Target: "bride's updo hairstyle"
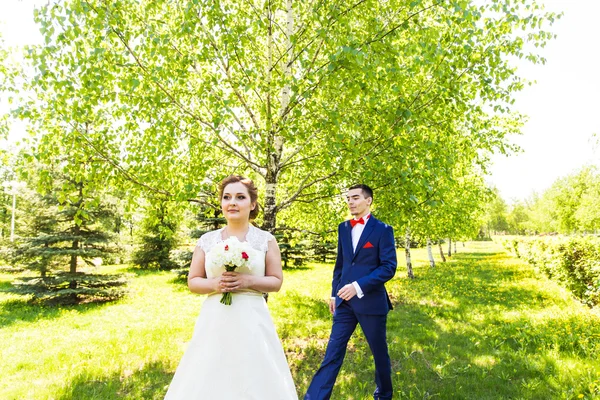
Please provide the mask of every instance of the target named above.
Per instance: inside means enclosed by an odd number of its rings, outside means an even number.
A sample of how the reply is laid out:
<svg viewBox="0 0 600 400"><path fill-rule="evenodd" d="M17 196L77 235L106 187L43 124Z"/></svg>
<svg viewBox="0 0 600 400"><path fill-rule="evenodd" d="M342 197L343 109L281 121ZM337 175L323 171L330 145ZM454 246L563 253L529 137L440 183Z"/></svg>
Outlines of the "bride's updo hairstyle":
<svg viewBox="0 0 600 400"><path fill-rule="evenodd" d="M259 213L258 194L258 190L251 179L243 177L239 175L231 175L223 179L219 184L219 201L223 200L222 199L224 190L226 186L230 184L239 182L243 184L247 189L250 196L251 203L255 203L255 208L250 211L249 218L251 220L255 219Z"/></svg>

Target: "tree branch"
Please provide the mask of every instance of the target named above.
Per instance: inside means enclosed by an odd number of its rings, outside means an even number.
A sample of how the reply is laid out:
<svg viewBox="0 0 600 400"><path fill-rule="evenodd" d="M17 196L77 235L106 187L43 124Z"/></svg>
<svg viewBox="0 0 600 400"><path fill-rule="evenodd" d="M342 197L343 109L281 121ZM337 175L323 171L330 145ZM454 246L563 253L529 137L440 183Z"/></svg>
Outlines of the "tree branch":
<svg viewBox="0 0 600 400"><path fill-rule="evenodd" d="M65 120L73 129L77 133L82 137L90 148L105 161L111 165L128 180L133 183L139 186L147 189L153 192L170 197L174 196L170 192L158 189L151 186L147 184L142 182L131 174L110 157L106 155L91 142L83 132L75 125L69 121L68 116L64 115Z"/></svg>
<svg viewBox="0 0 600 400"><path fill-rule="evenodd" d="M260 129L260 125L257 120L255 115L249 106L246 100L237 87L234 83L230 73L229 66L225 61L222 56L221 51L214 38L208 30L204 25L198 15L197 17L200 25L205 34L208 38L212 46L215 51L220 62L221 67L223 71L227 77L229 84L231 88L242 105L250 117L253 122L256 129Z"/></svg>
<svg viewBox="0 0 600 400"><path fill-rule="evenodd" d="M160 83L156 80L150 79L164 94L186 114L207 127L214 130L214 127L209 123L194 113L189 110L185 107ZM116 35L125 47L129 53L134 59L139 68L140 68L147 77L151 77L151 74L143 64L137 55L129 45L121 33L113 27L110 27L111 31Z"/></svg>
<svg viewBox="0 0 600 400"><path fill-rule="evenodd" d="M281 170L282 169L290 165L301 161L310 158L314 158L312 157L307 157L300 160L298 160L291 162L291 159L296 156L296 155L310 144L312 144L311 141L316 135L316 131L308 138L303 142L303 145L299 146L291 152L288 156L281 160L279 165Z"/></svg>
<svg viewBox="0 0 600 400"><path fill-rule="evenodd" d="M382 35L378 37L376 36L375 38L368 41L363 44L365 45L369 45L373 43L381 40L394 32L411 19L415 16L444 2L444 0L437 1L439 2L433 4L428 7L422 9L411 14L405 19L400 23Z"/></svg>
<svg viewBox="0 0 600 400"><path fill-rule="evenodd" d="M325 176L317 179L316 179L309 183L305 183L311 175L307 175L298 189L294 194L285 201L276 206L277 211L281 211L291 205L301 193L305 189L319 182L324 181L336 175L339 171L335 171Z"/></svg>
<svg viewBox="0 0 600 400"><path fill-rule="evenodd" d="M359 7L363 3L367 0L360 0L339 13L335 16L331 17L328 24L327 23L326 29L330 28L337 23L339 18L344 15ZM295 62L298 57L320 36L318 35L314 35L305 46L300 49L296 55L292 58L291 62Z"/></svg>

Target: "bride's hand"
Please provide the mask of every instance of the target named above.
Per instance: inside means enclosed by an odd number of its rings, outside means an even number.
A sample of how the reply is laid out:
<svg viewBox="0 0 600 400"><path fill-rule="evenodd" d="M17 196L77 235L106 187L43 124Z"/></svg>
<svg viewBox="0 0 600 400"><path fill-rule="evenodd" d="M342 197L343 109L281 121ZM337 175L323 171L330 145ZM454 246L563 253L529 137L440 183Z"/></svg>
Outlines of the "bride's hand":
<svg viewBox="0 0 600 400"><path fill-rule="evenodd" d="M221 276L221 280L220 284L224 291L236 292L237 291L249 288L252 284L252 276L247 274L241 274L237 272L231 272L225 271Z"/></svg>

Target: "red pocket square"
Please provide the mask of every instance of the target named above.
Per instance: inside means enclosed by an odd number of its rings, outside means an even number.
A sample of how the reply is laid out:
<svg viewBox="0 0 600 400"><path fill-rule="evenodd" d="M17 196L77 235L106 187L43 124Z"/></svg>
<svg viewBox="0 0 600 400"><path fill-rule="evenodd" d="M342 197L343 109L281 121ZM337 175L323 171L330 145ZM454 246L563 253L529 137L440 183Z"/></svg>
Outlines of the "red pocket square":
<svg viewBox="0 0 600 400"><path fill-rule="evenodd" d="M368 242L362 247L365 248L370 248L375 247L369 242Z"/></svg>

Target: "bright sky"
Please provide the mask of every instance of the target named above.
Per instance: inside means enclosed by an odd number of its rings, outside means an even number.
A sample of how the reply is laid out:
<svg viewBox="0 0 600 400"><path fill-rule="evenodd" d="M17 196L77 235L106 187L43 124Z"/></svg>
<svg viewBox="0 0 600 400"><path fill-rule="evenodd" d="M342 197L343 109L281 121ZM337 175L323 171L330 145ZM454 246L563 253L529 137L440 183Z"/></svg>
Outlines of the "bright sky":
<svg viewBox="0 0 600 400"><path fill-rule="evenodd" d="M34 6L44 4L44 0L1 0L2 4L0 7L0 29L1 37L5 44L10 47L27 45L41 42L41 35L33 20L33 10ZM8 143L0 139L0 148L5 148L21 138L25 135L25 125L20 121L16 121L12 123ZM5 99L0 96L0 112L5 112L9 109Z"/></svg>
<svg viewBox="0 0 600 400"><path fill-rule="evenodd" d="M559 36L540 51L547 60L546 65L533 65L524 61L518 68L525 77L538 82L517 95L515 107L529 117L529 122L525 125L522 136L513 138L513 142L521 146L524 152L508 157L494 155L489 182L497 187L506 200L526 198L535 191L541 192L549 187L557 178L565 176L588 164L600 164L600 150L592 134L598 134L600 140L600 24L596 23L600 11L600 0L537 0L552 11L563 11L564 15L551 29ZM0 30L8 45L21 45L39 40L39 34L32 20L32 4L42 4L44 0L2 0L0 19ZM20 131L24 129L21 125L16 125L14 131Z"/></svg>
<svg viewBox="0 0 600 400"><path fill-rule="evenodd" d="M505 200L526 198L535 191L539 193L550 187L556 179L574 173L586 164L600 164L600 151L593 136L594 132L600 136L600 25L596 22L600 11L600 0L543 0L547 10L564 12L563 17L550 29L559 36L540 51L547 60L546 65L533 65L526 63L519 67L523 75L530 79L534 79L538 82L517 95L515 106L521 112L529 116L529 122L525 125L522 136L515 137L513 142L521 146L523 152L509 157L495 156L489 181L497 187Z"/></svg>

